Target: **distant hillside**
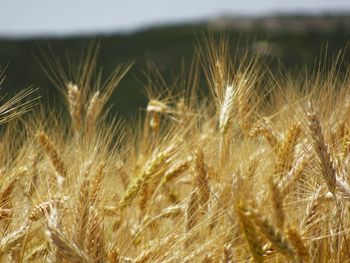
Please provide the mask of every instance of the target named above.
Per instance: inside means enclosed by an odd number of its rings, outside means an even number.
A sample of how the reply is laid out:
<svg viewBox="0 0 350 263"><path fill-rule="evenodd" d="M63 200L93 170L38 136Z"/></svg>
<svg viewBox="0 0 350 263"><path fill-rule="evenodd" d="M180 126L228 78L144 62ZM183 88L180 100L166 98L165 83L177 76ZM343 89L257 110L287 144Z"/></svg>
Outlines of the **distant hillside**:
<svg viewBox="0 0 350 263"><path fill-rule="evenodd" d="M288 17L282 16L259 18L223 18L196 24L153 28L127 35L112 35L90 36L56 39L30 39L22 40L0 39L0 65L4 66L8 65L6 72L7 77L2 89L1 94L14 91L32 85L40 87L40 92L47 98L49 103L59 104L57 91L50 82L39 65L35 57L42 61L39 48L48 52L48 42L57 57L64 58L68 49L74 54L88 45L92 38L98 37L102 42L99 63L107 75L119 62L134 61L134 66L127 76L122 82L111 100L114 105L113 109L122 114L133 112L138 108L145 105L146 101L143 89L145 78L142 73L147 70L147 62L152 61L169 82L178 73L183 60L188 64L194 53L194 48L203 40L203 36L209 32L218 37L223 31L228 34L233 51L238 43L248 48L252 54L257 53L267 58L273 70L281 71L279 61L285 66L286 70L293 70L305 67L312 68L315 63L315 58L325 53L326 44L328 57L334 57L340 49L344 48L350 40L350 16L344 15L340 16L292 16ZM350 61L346 56L345 61Z"/></svg>

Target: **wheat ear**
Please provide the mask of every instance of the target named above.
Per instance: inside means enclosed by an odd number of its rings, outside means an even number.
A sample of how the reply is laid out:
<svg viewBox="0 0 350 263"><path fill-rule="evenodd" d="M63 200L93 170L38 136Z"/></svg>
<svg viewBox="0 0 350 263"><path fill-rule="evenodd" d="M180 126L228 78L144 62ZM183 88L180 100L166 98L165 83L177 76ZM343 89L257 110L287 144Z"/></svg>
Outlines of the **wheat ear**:
<svg viewBox="0 0 350 263"><path fill-rule="evenodd" d="M108 254L108 262L111 263L119 263L120 261L120 257L118 251L114 249L113 249L109 251Z"/></svg>
<svg viewBox="0 0 350 263"><path fill-rule="evenodd" d="M288 131L284 140L282 141L278 151L277 157L276 174L280 174L286 171L288 171L292 168L293 156L294 150L298 139L301 133L301 129L300 124L293 124L291 128Z"/></svg>
<svg viewBox="0 0 350 263"><path fill-rule="evenodd" d="M0 196L0 207L8 207L8 204L11 198L11 195L14 189L16 184L18 181L18 177L13 177L3 189L1 189Z"/></svg>
<svg viewBox="0 0 350 263"><path fill-rule="evenodd" d="M86 263L90 263L94 262L85 254L85 252L72 242L59 230L55 227L49 225L47 228L46 234L51 242L57 247L57 253L63 258L69 261L69 262L73 262L80 263L78 262Z"/></svg>
<svg viewBox="0 0 350 263"><path fill-rule="evenodd" d="M257 234L255 226L251 220L247 215L248 212L246 207L243 202L240 202L237 206L236 211L240 220L241 226L249 245L250 251L253 257L256 262L263 262L263 258L264 252L262 248L261 241L258 234Z"/></svg>
<svg viewBox="0 0 350 263"><path fill-rule="evenodd" d="M308 262L309 260L309 252L302 238L298 232L294 227L290 227L287 231L287 235L294 247L295 247L297 256L304 262Z"/></svg>
<svg viewBox="0 0 350 263"><path fill-rule="evenodd" d="M330 192L334 194L336 185L336 171L333 163L326 143L325 142L321 126L319 120L316 115L310 102L307 112L308 126L311 136L312 143L319 160L320 165L323 178Z"/></svg>
<svg viewBox="0 0 350 263"><path fill-rule="evenodd" d="M37 259L40 258L45 257L48 253L48 249L46 245L43 245L39 246L35 249L25 258L25 262L32 262Z"/></svg>
<svg viewBox="0 0 350 263"><path fill-rule="evenodd" d="M46 133L42 131L38 133L37 137L39 142L44 149L46 153L49 157L54 167L60 176L64 177L64 179L67 175L67 170L65 165L55 146Z"/></svg>
<svg viewBox="0 0 350 263"><path fill-rule="evenodd" d="M190 195L186 210L185 218L186 226L186 232L190 231L196 224L197 222L197 217L198 203L199 199L197 189L195 189Z"/></svg>
<svg viewBox="0 0 350 263"><path fill-rule="evenodd" d="M280 188L278 186L273 180L271 177L268 181L268 183L270 191L270 195L272 203L273 210L273 215L274 221L278 228L282 230L284 225L285 217L283 209L283 201Z"/></svg>
<svg viewBox="0 0 350 263"><path fill-rule="evenodd" d="M78 131L81 127L82 119L81 115L82 103L82 94L80 89L75 85L71 83L68 83L67 88L68 106L70 115L72 119L74 128Z"/></svg>
<svg viewBox="0 0 350 263"><path fill-rule="evenodd" d="M92 207L95 203L97 199L98 192L100 191L101 185L105 175L105 165L102 161L102 163L100 163L97 169L94 180L91 187L90 199L90 203Z"/></svg>
<svg viewBox="0 0 350 263"><path fill-rule="evenodd" d="M198 190L199 200L202 206L205 208L210 197L210 189L208 181L208 168L205 162L203 152L199 149L196 154L196 160L195 158L196 164L196 174L195 179Z"/></svg>
<svg viewBox="0 0 350 263"><path fill-rule="evenodd" d="M91 211L90 225L87 237L87 250L89 255L90 255L93 260L93 262L104 262L105 254L106 256L105 249L103 227L102 222L99 218L96 209L92 208Z"/></svg>
<svg viewBox="0 0 350 263"><path fill-rule="evenodd" d="M69 198L65 197L63 198L54 198L50 200L43 202L34 207L34 208L30 215L29 216L29 220L33 221L33 222L37 221L43 217L49 215L54 207L56 207L64 202Z"/></svg>
<svg viewBox="0 0 350 263"><path fill-rule="evenodd" d="M17 246L20 241L24 239L26 235L29 228L29 224L25 223L18 229L8 234L3 236L0 240L0 255L5 253L9 251L14 247Z"/></svg>
<svg viewBox="0 0 350 263"><path fill-rule="evenodd" d="M179 176L189 168L192 160L192 157L188 157L172 166L170 169L165 172L163 179L161 183L162 184L166 183L172 180L173 180Z"/></svg>
<svg viewBox="0 0 350 263"><path fill-rule="evenodd" d="M235 90L233 86L231 85L227 85L225 89L225 92L223 101L220 109L219 124L219 129L222 136L224 136L227 132L231 125L232 121L233 110L235 94Z"/></svg>
<svg viewBox="0 0 350 263"><path fill-rule="evenodd" d="M93 95L89 102L88 107L86 113L86 132L89 136L91 134L94 128L97 118L101 112L102 108L102 100L100 97L100 92L98 91L96 91Z"/></svg>
<svg viewBox="0 0 350 263"><path fill-rule="evenodd" d="M173 147L171 147L163 151L158 154L147 163L145 169L128 188L119 203L119 207L122 208L129 206L137 195L141 188L143 188L145 184L148 184L159 171L167 160L169 159L172 153Z"/></svg>
<svg viewBox="0 0 350 263"><path fill-rule="evenodd" d="M248 210L247 210L246 214L255 224L260 231L277 249L288 257L292 258L295 257L295 251L293 246L291 242L286 236L270 223L269 223L268 219L260 215L259 213L252 209Z"/></svg>
<svg viewBox="0 0 350 263"><path fill-rule="evenodd" d="M267 118L263 118L259 124L253 129L251 130L250 135L250 136L255 137L262 136L271 147L272 148L276 150L279 148L279 140L277 135L274 131Z"/></svg>
<svg viewBox="0 0 350 263"><path fill-rule="evenodd" d="M156 241L147 248L140 252L140 253L137 257L133 262L136 263L154 262L157 259L157 261L161 262L161 260L156 257L158 256L162 256L162 250L165 250L170 248L174 242L175 241L175 237L173 235L169 235L169 236L160 241Z"/></svg>
<svg viewBox="0 0 350 263"><path fill-rule="evenodd" d="M282 178L278 184L278 186L281 192L281 197L284 198L291 192L294 186L296 181L301 177L303 173L305 168L309 162L308 158L304 155L301 155L297 160L289 172L283 177Z"/></svg>

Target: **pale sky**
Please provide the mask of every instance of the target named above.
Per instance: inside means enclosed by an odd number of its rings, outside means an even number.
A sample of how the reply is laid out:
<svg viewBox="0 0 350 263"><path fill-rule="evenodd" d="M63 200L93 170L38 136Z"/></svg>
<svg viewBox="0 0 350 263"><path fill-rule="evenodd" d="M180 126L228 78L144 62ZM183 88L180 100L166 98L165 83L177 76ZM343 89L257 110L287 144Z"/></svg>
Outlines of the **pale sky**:
<svg viewBox="0 0 350 263"><path fill-rule="evenodd" d="M228 14L257 15L280 12L310 12L314 13L338 11L350 12L350 0L252 0L239 1L229 0L126 0L50 0L0 0L0 36L25 36L45 34L57 35L94 32L125 31L130 31L164 23L178 23L197 20Z"/></svg>

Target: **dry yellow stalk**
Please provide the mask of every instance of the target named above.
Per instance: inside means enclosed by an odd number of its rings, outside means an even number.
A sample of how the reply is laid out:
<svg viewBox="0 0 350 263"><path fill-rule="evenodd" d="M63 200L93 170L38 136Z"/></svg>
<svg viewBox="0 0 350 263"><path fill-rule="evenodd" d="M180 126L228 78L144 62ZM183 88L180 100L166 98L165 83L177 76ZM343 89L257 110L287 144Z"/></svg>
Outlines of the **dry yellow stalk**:
<svg viewBox="0 0 350 263"><path fill-rule="evenodd" d="M49 157L54 167L60 176L64 177L64 179L67 175L67 169L55 146L46 133L42 131L38 133L37 137L39 142L44 149L46 153Z"/></svg>

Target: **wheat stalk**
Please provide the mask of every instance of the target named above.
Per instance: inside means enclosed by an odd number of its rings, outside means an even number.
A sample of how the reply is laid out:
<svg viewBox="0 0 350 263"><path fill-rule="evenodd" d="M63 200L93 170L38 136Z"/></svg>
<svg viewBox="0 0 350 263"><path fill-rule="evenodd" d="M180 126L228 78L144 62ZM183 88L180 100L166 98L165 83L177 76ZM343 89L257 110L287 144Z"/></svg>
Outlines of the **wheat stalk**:
<svg viewBox="0 0 350 263"><path fill-rule="evenodd" d="M33 221L33 222L37 221L43 217L49 215L54 207L56 207L61 204L62 204L69 199L66 197L60 198L62 197L57 197L59 198L54 198L47 201L41 203L35 206L29 216L29 220Z"/></svg>

